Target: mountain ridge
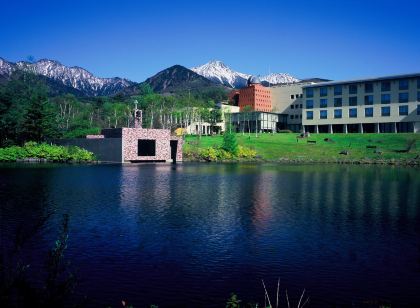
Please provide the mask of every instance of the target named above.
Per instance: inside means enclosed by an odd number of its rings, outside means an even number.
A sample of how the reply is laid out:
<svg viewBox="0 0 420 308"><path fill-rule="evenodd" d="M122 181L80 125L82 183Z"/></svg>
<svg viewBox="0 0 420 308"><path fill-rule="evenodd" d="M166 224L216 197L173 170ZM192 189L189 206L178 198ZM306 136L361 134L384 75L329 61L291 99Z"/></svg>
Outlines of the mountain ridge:
<svg viewBox="0 0 420 308"><path fill-rule="evenodd" d="M211 61L202 65L191 68L191 70L204 77L211 80L232 88L241 88L247 86L247 80L251 75L232 70L231 68L219 60L211 60ZM287 73L272 73L264 76L260 76L260 80L267 84L277 84L292 83L297 82L300 80Z"/></svg>
<svg viewBox="0 0 420 308"><path fill-rule="evenodd" d="M178 64L167 68L146 79L141 83L131 81L127 79L118 77L106 78L97 77L85 69L79 66L67 66L56 60L43 58L35 62L23 61L11 62L0 57L0 81L9 80L12 74L19 71L28 71L37 75L49 85L51 92L57 95L61 93L70 93L75 95L91 97L100 96L129 95L136 95L139 91L139 85L146 83L149 84L154 91L160 93L178 93L184 91L207 92L205 91L225 92L233 88L241 88L246 86L247 80L251 75L235 71L219 60L213 60L203 65L190 69ZM292 83L300 80L286 73L278 74L273 73L266 76L260 77L264 86L285 83Z"/></svg>
<svg viewBox="0 0 420 308"><path fill-rule="evenodd" d="M127 79L118 77L106 78L97 77L85 69L78 66L66 66L56 60L52 60L43 58L35 62L21 61L15 62L10 62L0 57L0 75L6 76L10 77L17 70L26 71L49 78L55 81L60 82L65 86L73 88L79 91L86 96L104 96L116 94L125 88L136 84L138 84Z"/></svg>

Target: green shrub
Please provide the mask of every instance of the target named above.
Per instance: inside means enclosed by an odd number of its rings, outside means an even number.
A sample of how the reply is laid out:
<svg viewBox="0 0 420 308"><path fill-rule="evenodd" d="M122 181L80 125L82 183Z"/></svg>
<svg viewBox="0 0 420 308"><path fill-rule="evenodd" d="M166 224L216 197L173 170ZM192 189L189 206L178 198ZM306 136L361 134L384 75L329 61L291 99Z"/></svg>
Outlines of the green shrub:
<svg viewBox="0 0 420 308"><path fill-rule="evenodd" d="M44 143L38 144L34 142L26 142L23 147L13 146L5 148L0 148L0 161L15 161L19 159L33 158L40 159L45 159L51 161L91 161L95 160L94 154L84 149L76 147L67 147L55 145L51 145Z"/></svg>
<svg viewBox="0 0 420 308"><path fill-rule="evenodd" d="M257 156L257 152L253 149L248 148L241 146L239 146L238 149L238 157L243 158L249 159L254 158Z"/></svg>
<svg viewBox="0 0 420 308"><path fill-rule="evenodd" d="M198 153L191 150L184 151L185 158L195 159L199 159L209 161L222 161L231 160L239 158L251 159L255 158L257 154L255 150L241 146L238 146L237 155L232 154L221 147L209 147L202 149L200 149Z"/></svg>
<svg viewBox="0 0 420 308"><path fill-rule="evenodd" d="M206 160L213 161L217 160L217 150L211 147L207 147L209 148L202 149L200 152L200 156L201 158Z"/></svg>

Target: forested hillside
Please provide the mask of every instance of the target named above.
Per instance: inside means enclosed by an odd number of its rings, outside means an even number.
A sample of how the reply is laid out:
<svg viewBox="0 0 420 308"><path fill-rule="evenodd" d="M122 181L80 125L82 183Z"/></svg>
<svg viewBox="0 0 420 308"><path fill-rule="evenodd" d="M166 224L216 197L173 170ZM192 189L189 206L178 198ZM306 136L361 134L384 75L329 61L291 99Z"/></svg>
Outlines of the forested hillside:
<svg viewBox="0 0 420 308"><path fill-rule="evenodd" d="M98 133L102 127L132 127L134 103L137 99L139 108L143 110L143 127L156 128L171 128L184 127L193 120L203 120L212 121L212 117L218 117L215 113L208 112L207 108L215 106L213 98L217 94L217 99L224 99L224 93L183 91L170 96L154 93L151 87L145 83L140 85L136 95L128 96L120 95L104 97L78 97L73 94L61 92L57 95L55 88L37 76L27 72L17 72L8 80L0 83L0 146L2 147L14 144L22 144L26 141L42 141L54 138L83 137L87 134Z"/></svg>

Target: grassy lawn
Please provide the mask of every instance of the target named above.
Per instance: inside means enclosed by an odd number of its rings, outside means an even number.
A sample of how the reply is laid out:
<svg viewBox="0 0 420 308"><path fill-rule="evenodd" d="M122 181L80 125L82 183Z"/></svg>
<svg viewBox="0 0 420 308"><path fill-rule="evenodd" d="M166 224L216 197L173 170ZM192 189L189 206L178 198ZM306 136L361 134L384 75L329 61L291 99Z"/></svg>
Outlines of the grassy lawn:
<svg viewBox="0 0 420 308"><path fill-rule="evenodd" d="M346 160L379 159L385 160L394 159L412 159L420 156L420 134L409 133L393 134L312 134L310 138L304 139L297 139L298 134L290 133L266 134L259 134L257 138L254 134L249 135L238 133L237 138L238 144L256 150L258 155L264 159L269 160L292 159L322 161L329 160ZM222 145L223 136L203 136L199 140L197 136L186 136L184 150L198 150L196 149ZM408 153L401 153L397 151L406 149L411 139L417 141ZM343 150L347 150L350 154L346 155L338 154ZM376 146L376 151L382 152L381 154L375 153L375 148L367 148L367 146ZM317 142L315 144L306 142L309 140ZM324 141L325 138L331 138L330 142Z"/></svg>

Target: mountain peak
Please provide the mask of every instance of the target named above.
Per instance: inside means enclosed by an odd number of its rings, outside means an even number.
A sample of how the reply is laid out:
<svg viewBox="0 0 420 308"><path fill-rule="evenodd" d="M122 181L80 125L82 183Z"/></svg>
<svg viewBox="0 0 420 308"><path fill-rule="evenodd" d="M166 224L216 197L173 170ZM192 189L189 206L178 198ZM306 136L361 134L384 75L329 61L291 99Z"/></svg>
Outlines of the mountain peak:
<svg viewBox="0 0 420 308"><path fill-rule="evenodd" d="M212 66L220 67L224 68L228 68L222 61L218 60L212 60L208 62L207 65Z"/></svg>
<svg viewBox="0 0 420 308"><path fill-rule="evenodd" d="M204 77L208 79L213 81L229 87L234 88L242 87L246 85L246 81L249 75L244 74L234 71L222 62L218 60L213 60L200 66L192 68L191 70Z"/></svg>
<svg viewBox="0 0 420 308"><path fill-rule="evenodd" d="M222 62L218 60L213 60L201 66L193 67L191 70L204 77L211 80L232 88L241 88L246 86L247 80L251 75L238 72L233 70ZM268 75L259 77L261 80L271 84L290 83L296 82L300 80L286 73L272 73Z"/></svg>
<svg viewBox="0 0 420 308"><path fill-rule="evenodd" d="M145 83L149 84L155 92L166 93L170 93L180 91L203 89L207 88L214 87L220 88L220 85L211 81L189 69L181 65L174 65L170 67L159 72L145 81Z"/></svg>

